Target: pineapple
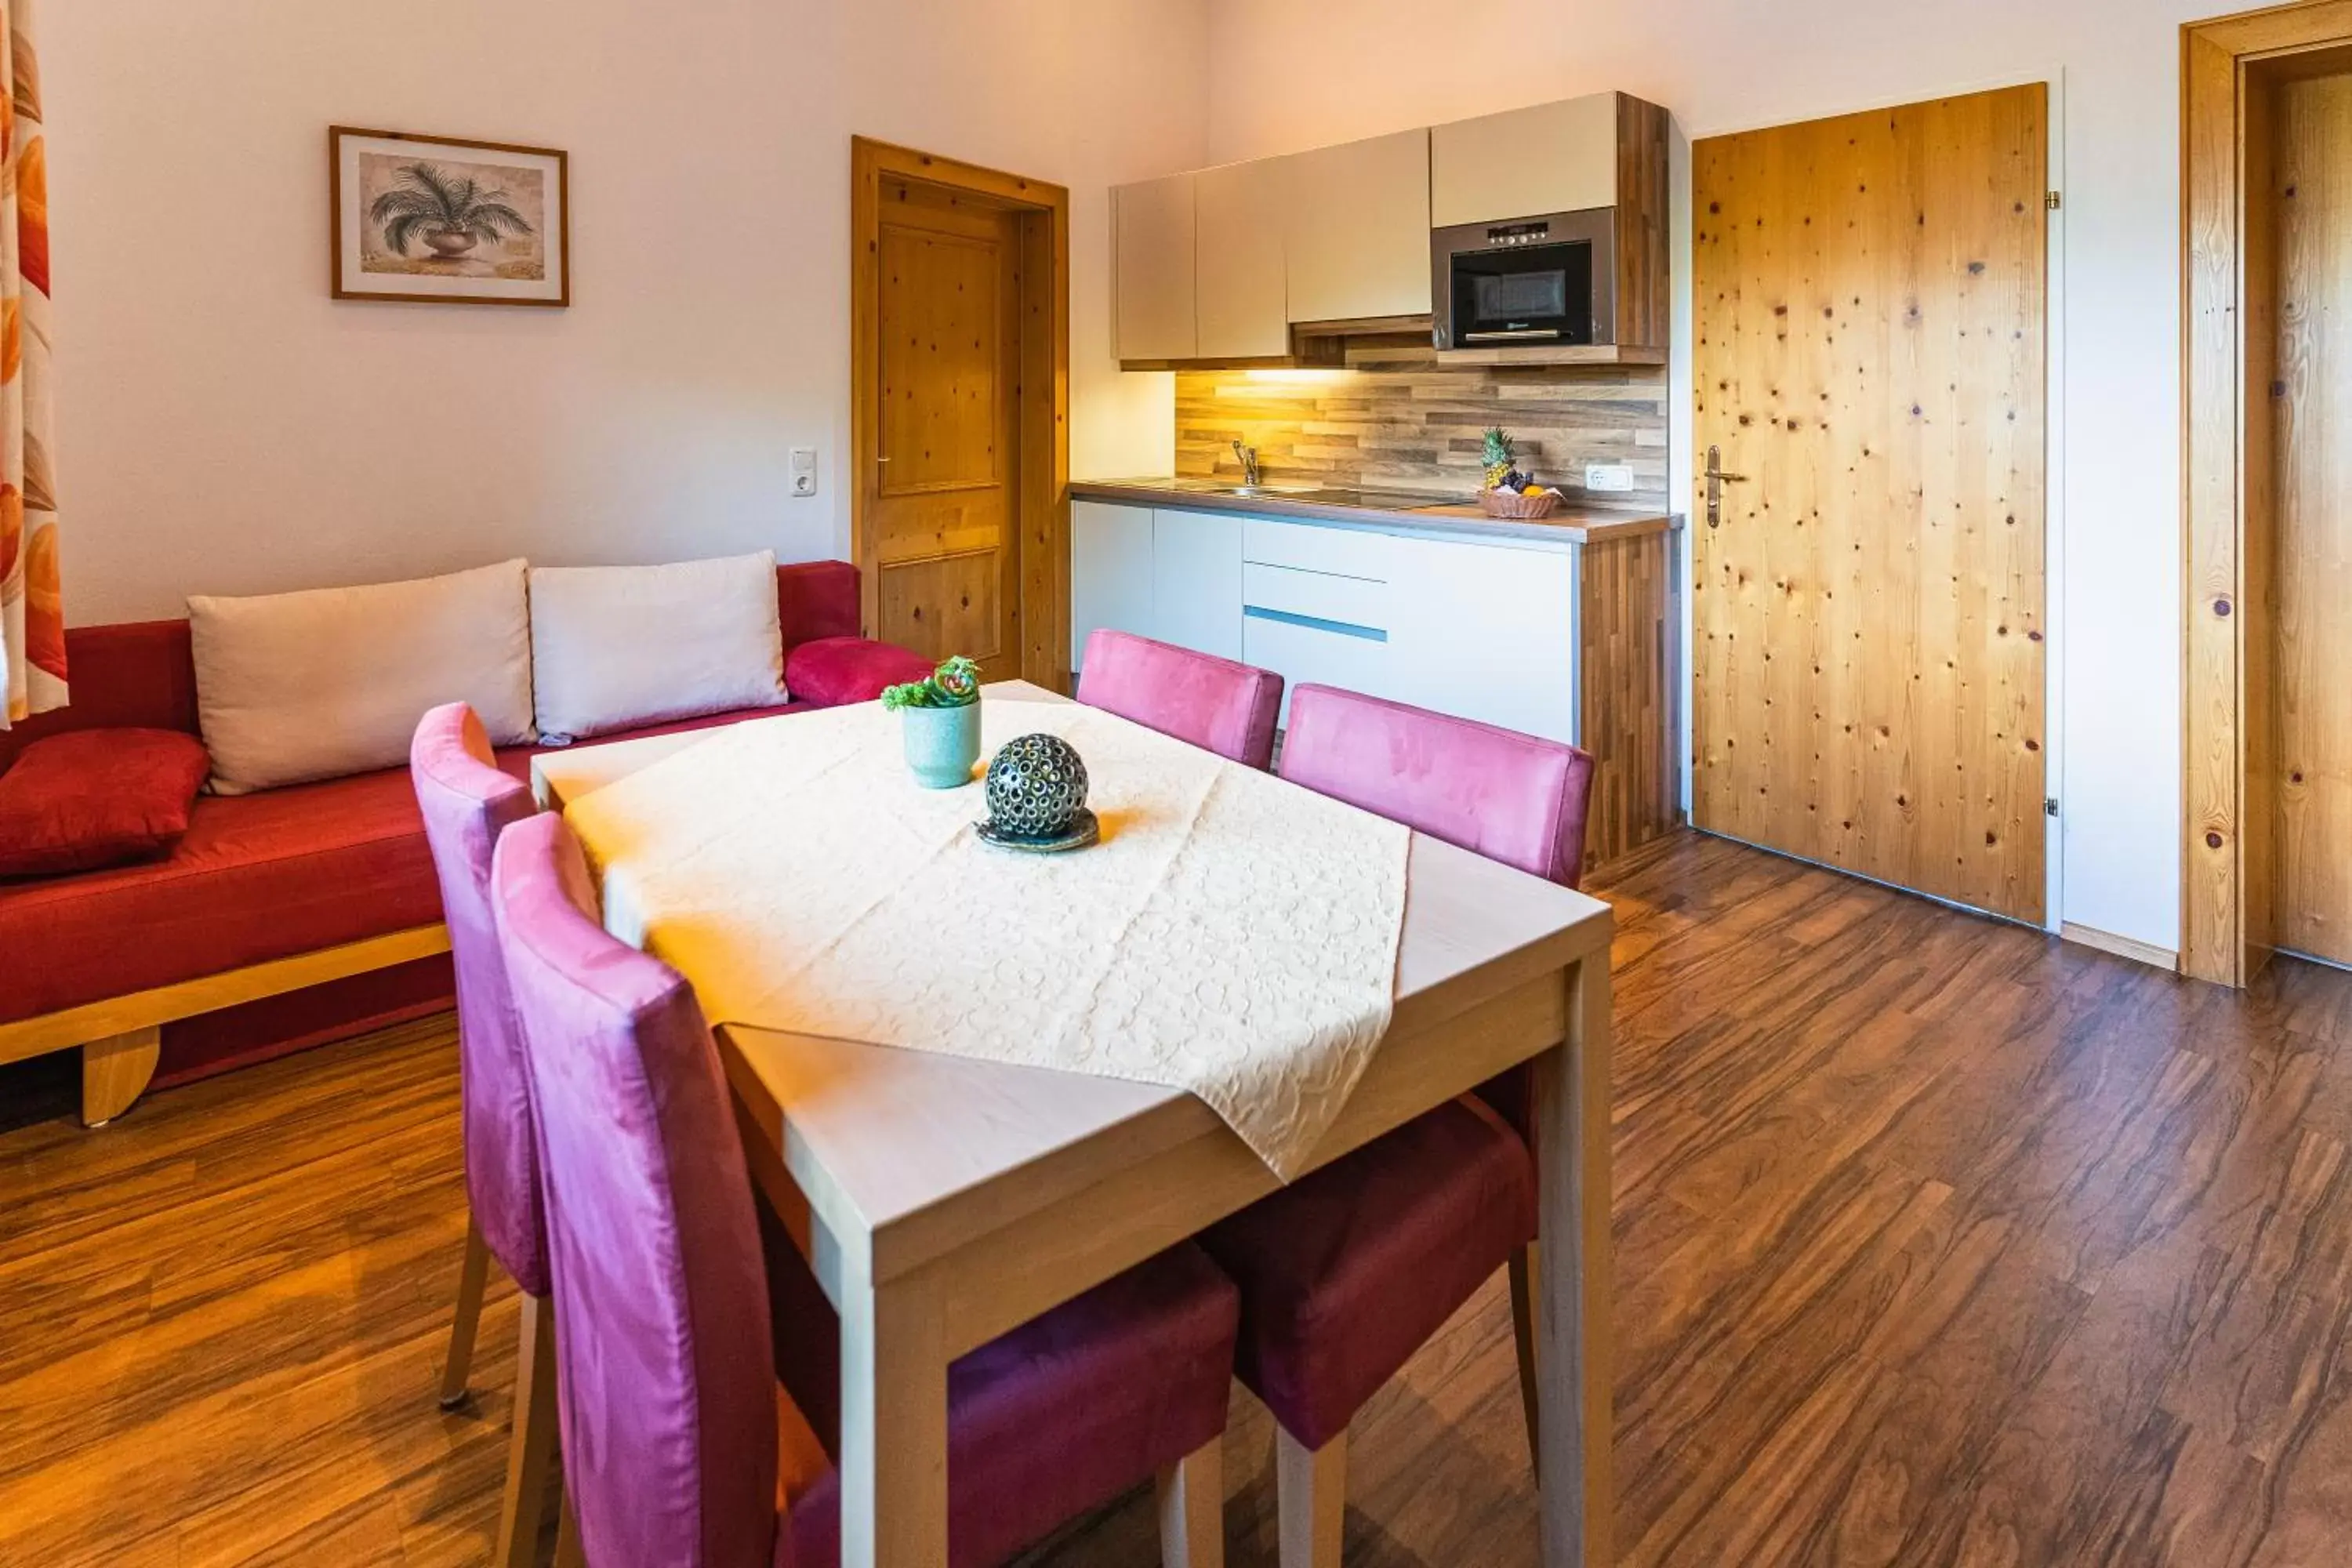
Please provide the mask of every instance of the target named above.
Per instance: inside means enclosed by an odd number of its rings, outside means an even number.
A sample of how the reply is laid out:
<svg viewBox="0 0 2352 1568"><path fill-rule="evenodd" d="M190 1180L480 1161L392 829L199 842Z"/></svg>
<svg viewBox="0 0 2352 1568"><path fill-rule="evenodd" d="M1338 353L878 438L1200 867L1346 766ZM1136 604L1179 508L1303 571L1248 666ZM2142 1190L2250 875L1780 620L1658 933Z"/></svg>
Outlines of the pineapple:
<svg viewBox="0 0 2352 1568"><path fill-rule="evenodd" d="M1485 463L1484 488L1491 490L1500 488L1516 468L1515 445L1511 437L1502 427L1490 427L1484 432L1483 459Z"/></svg>

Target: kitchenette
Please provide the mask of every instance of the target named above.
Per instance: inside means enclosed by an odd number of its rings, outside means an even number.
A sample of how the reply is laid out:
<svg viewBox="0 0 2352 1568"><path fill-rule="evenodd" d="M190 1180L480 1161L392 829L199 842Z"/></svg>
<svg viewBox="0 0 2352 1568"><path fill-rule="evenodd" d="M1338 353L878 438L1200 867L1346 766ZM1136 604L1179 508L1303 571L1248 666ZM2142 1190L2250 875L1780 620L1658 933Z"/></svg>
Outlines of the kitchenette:
<svg viewBox="0 0 2352 1568"><path fill-rule="evenodd" d="M1175 372L1176 470L1172 475L1071 483L1073 663L1094 628L1110 626L1270 668L1296 685L1326 683L1580 745L1597 759L1587 858L1596 865L1658 836L1678 822L1679 526L1666 497L1668 301L1664 111L1624 94L1604 93L1341 145L1162 177L1114 190L1115 341L1127 369Z"/></svg>

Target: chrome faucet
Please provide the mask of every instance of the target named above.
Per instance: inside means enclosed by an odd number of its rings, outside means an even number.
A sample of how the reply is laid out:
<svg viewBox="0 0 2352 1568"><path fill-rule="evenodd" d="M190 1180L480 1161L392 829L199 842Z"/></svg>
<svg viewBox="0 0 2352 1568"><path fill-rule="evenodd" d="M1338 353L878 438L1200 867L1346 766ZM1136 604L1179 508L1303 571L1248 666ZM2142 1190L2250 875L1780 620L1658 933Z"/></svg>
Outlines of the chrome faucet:
<svg viewBox="0 0 2352 1568"><path fill-rule="evenodd" d="M1244 487L1256 488L1260 482L1260 463L1257 449L1236 438L1231 444L1242 466Z"/></svg>

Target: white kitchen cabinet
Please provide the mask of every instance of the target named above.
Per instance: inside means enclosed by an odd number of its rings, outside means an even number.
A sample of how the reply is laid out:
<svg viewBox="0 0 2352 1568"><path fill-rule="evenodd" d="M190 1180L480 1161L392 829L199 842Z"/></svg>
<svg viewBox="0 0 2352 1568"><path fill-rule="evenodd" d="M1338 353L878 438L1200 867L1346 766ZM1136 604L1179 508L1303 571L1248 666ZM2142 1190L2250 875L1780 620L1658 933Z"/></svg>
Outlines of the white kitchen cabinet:
<svg viewBox="0 0 2352 1568"><path fill-rule="evenodd" d="M1429 132L1419 129L1292 155L1279 161L1285 187L1287 318L1292 322L1426 315L1432 310Z"/></svg>
<svg viewBox="0 0 2352 1568"><path fill-rule="evenodd" d="M1391 651L1385 634L1359 629L1343 630L1287 618L1253 605L1244 610L1244 662L1281 674L1285 683L1278 724L1286 727L1292 693L1301 685L1314 683L1383 697L1389 685Z"/></svg>
<svg viewBox="0 0 2352 1568"><path fill-rule="evenodd" d="M1280 161L1267 158L1201 171L1195 176L1196 329L1197 354L1202 359L1280 358L1290 353L1285 251L1285 195Z"/></svg>
<svg viewBox="0 0 2352 1568"><path fill-rule="evenodd" d="M1152 512L1152 611L1141 635L1232 660L1243 658L1243 518L1234 514L1160 509Z"/></svg>
<svg viewBox="0 0 2352 1568"><path fill-rule="evenodd" d="M1431 222L1433 227L1496 222L1618 205L1619 95L1610 92L1525 108L1434 127L1430 133Z"/></svg>
<svg viewBox="0 0 2352 1568"><path fill-rule="evenodd" d="M1087 639L1097 626L1150 635L1153 624L1155 557L1152 509L1081 500L1072 502L1071 658L1073 670L1082 668Z"/></svg>
<svg viewBox="0 0 2352 1568"><path fill-rule="evenodd" d="M1573 742L1579 738L1576 552L1571 550L1428 537L1391 539L1396 582L1410 586L1394 596L1388 626L1391 699L1554 740Z"/></svg>
<svg viewBox="0 0 2352 1568"><path fill-rule="evenodd" d="M1153 362L1191 359L1198 353L1195 176L1188 173L1114 188L1115 351L1121 361Z"/></svg>
<svg viewBox="0 0 2352 1568"><path fill-rule="evenodd" d="M1290 689L1306 682L1324 683L1561 741L1578 740L1578 555L1571 546L1383 531L1225 513L1079 500L1073 503L1073 664L1080 663L1087 635L1102 625L1272 669L1286 679L1285 723Z"/></svg>

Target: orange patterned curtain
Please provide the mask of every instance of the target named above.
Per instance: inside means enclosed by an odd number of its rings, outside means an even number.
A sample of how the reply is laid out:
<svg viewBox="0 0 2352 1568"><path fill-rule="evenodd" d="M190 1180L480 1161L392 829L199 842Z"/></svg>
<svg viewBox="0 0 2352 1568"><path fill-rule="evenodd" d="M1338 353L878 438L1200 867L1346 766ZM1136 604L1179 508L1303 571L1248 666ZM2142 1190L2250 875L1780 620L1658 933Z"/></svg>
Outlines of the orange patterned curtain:
<svg viewBox="0 0 2352 1568"><path fill-rule="evenodd" d="M5 703L0 725L67 704L68 693L56 500L50 464L53 382L46 151L34 27L34 0L0 0L0 77L11 89L0 110L0 675L5 677Z"/></svg>

